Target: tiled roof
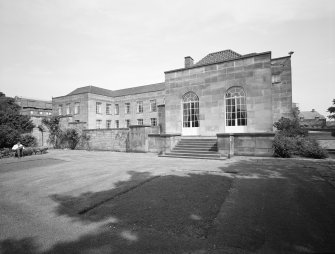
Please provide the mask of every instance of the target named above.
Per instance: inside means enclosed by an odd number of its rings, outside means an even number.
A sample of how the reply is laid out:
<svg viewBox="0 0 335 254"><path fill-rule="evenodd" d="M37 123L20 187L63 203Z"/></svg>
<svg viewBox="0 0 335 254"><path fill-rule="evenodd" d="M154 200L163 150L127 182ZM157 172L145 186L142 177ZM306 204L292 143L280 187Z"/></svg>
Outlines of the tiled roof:
<svg viewBox="0 0 335 254"><path fill-rule="evenodd" d="M141 93L152 92L163 90L165 89L165 83L156 83L158 84L154 84L136 87L123 89L119 90L114 90L114 91L94 86L87 86L78 88L71 92L71 93L67 94L67 96L85 93L91 93L105 96L114 97L130 95Z"/></svg>
<svg viewBox="0 0 335 254"><path fill-rule="evenodd" d="M306 120L310 119L314 119L318 117L320 119L326 119L325 117L316 111L300 111L299 116L300 117L304 117L302 118Z"/></svg>
<svg viewBox="0 0 335 254"><path fill-rule="evenodd" d="M118 90L113 91L112 94L113 97L124 96L129 95L142 93L153 92L163 90L165 89L165 83L156 83L158 84L154 84L148 85L135 87Z"/></svg>
<svg viewBox="0 0 335 254"><path fill-rule="evenodd" d="M105 89L93 86L84 86L86 87L81 87L76 89L67 95L67 96L72 95L80 94L85 93L91 93L101 95L108 96L112 96L112 90Z"/></svg>
<svg viewBox="0 0 335 254"><path fill-rule="evenodd" d="M208 55L203 58L198 62L194 65L196 66L210 64L221 62L234 59L241 57L243 56L229 49L227 50L225 50L208 54Z"/></svg>

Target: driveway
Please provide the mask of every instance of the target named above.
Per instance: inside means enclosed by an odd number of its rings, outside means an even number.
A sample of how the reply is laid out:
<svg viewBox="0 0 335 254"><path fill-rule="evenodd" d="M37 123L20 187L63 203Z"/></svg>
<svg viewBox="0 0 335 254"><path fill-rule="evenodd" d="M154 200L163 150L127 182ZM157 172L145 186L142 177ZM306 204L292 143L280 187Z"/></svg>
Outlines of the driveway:
<svg viewBox="0 0 335 254"><path fill-rule="evenodd" d="M235 157L225 161L160 158L153 154L52 150L49 154L27 157L20 159L4 159L0 161L0 250L4 253L296 253L335 252L335 160L320 160Z"/></svg>

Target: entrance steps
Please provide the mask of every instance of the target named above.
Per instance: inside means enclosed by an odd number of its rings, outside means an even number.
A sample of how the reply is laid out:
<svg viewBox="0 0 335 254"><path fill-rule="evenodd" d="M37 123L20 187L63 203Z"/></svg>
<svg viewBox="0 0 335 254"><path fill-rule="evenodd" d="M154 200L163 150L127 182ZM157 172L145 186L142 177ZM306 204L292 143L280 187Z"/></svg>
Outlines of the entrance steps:
<svg viewBox="0 0 335 254"><path fill-rule="evenodd" d="M163 155L160 155L160 157L181 158L203 159L216 160L223 160L227 157L221 157L218 152L217 143L217 138L191 137L183 137L173 149L172 151Z"/></svg>

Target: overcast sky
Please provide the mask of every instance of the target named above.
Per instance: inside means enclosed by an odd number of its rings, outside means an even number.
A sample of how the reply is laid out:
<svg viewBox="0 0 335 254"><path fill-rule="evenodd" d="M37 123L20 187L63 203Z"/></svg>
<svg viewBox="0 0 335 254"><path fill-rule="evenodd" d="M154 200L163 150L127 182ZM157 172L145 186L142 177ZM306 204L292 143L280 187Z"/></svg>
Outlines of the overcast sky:
<svg viewBox="0 0 335 254"><path fill-rule="evenodd" d="M231 0L211 0L205 1L185 0L124 0L120 1L98 0L0 0L0 90L8 96L19 96L50 100L54 97L64 95L81 86L93 85L112 90L155 83L164 82L164 71L183 67L185 56L192 56L196 62L209 53L227 49L231 49L241 54L256 52L272 51L272 57L286 56L290 50L295 52L292 58L293 88L293 101L299 103L301 110L310 110L314 108L324 115L335 97L335 0L272 0Z"/></svg>

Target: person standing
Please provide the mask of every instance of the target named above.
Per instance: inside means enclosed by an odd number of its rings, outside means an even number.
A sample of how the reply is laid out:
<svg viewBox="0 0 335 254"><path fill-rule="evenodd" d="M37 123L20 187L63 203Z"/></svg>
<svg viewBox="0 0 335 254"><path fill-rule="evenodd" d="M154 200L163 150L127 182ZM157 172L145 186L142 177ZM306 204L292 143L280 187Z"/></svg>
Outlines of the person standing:
<svg viewBox="0 0 335 254"><path fill-rule="evenodd" d="M23 156L23 149L25 149L24 147L20 142L19 140L17 143L17 144L14 145L12 149L13 150L15 151L19 159Z"/></svg>

